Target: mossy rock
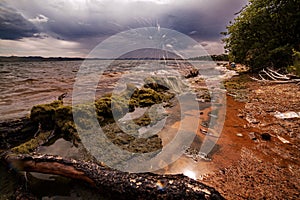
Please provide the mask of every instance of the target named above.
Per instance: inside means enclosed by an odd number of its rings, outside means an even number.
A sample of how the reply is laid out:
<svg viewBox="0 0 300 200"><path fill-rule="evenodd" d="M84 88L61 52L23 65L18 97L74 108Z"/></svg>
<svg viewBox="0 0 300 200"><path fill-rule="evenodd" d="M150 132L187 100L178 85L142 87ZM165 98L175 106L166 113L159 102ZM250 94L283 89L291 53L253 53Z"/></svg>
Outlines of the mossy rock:
<svg viewBox="0 0 300 200"><path fill-rule="evenodd" d="M148 107L152 105L162 103L164 98L163 99L163 95L150 88L143 88L139 90L138 94L138 98L139 106L142 107Z"/></svg>
<svg viewBox="0 0 300 200"><path fill-rule="evenodd" d="M210 102L211 100L211 96L210 91L206 88L200 88L202 89L198 89L197 94L197 98L201 99L206 102Z"/></svg>
<svg viewBox="0 0 300 200"><path fill-rule="evenodd" d="M142 87L141 89L136 88L133 84L128 84L125 92L116 95L108 94L96 100L94 104L92 103L88 104L78 105L72 108L71 106L65 106L62 101L55 101L51 103L34 106L31 111L30 119L35 123L41 125L41 130L54 130L55 134L59 134L67 140L80 141L80 138L77 131L77 127L83 130L89 130L94 126L95 120L90 120L96 117L101 126L104 126L108 124L114 124L116 119L117 120L121 118L129 111L130 112L134 111L135 107L149 107L156 104L160 104L163 102L167 102L174 97L174 94L167 91L159 92L151 88ZM135 130L141 126L147 126L152 123L149 115L145 115L135 121L135 125L131 130ZM137 140L133 137L129 135L125 137L124 135L121 137L113 136L111 139L117 144L125 144L130 145L132 140ZM113 130L113 135L121 132L117 130ZM160 143L153 146L160 147L161 140ZM74 120L74 116L76 116L76 126ZM112 134L110 130L107 134Z"/></svg>
<svg viewBox="0 0 300 200"><path fill-rule="evenodd" d="M76 128L79 128L83 130L88 130L92 128L93 126L94 121L89 119L91 119L95 117L95 116L97 117L94 112L95 112L95 107L91 104L88 104L84 105L80 105L73 108L73 116L76 117L76 124L78 127ZM97 114L97 110L96 108L96 112ZM100 117L99 118L100 120ZM73 123L73 120L72 121Z"/></svg>
<svg viewBox="0 0 300 200"><path fill-rule="evenodd" d="M162 142L160 138L156 135L153 136L148 138L138 138L134 140L127 146L124 149L131 152L136 153L148 153L157 151L162 149Z"/></svg>
<svg viewBox="0 0 300 200"><path fill-rule="evenodd" d="M135 124L137 124L139 126L147 126L151 124L151 119L147 113L145 114L141 117L133 120Z"/></svg>
<svg viewBox="0 0 300 200"><path fill-rule="evenodd" d="M24 154L28 154L32 152L38 148L41 145L47 142L50 137L51 137L53 132L51 131L45 131L47 132L43 132L39 133L37 137L33 138L30 140L22 144L11 149L12 152L15 153Z"/></svg>
<svg viewBox="0 0 300 200"><path fill-rule="evenodd" d="M33 122L40 123L43 130L51 130L54 128L55 124L55 115L56 109L61 106L62 106L62 101L55 101L49 104L43 104L34 106L31 110L30 118Z"/></svg>
<svg viewBox="0 0 300 200"><path fill-rule="evenodd" d="M95 104L97 115L98 115L106 117L112 117L111 104L111 97L103 97L99 99L95 102Z"/></svg>
<svg viewBox="0 0 300 200"><path fill-rule="evenodd" d="M170 77L165 78L161 77L148 77L144 80L145 84L144 87L146 88L150 88L158 92L165 92L171 90L178 90L178 87L182 87L182 89L186 88L187 87L181 80L174 76L173 78L172 76Z"/></svg>
<svg viewBox="0 0 300 200"><path fill-rule="evenodd" d="M112 143L126 151L134 153L148 153L163 149L162 148L162 142L160 138L156 135L152 136L148 138L137 138L129 134L122 132L116 124L113 123L106 126L102 129L105 134L106 134L107 138L111 140Z"/></svg>

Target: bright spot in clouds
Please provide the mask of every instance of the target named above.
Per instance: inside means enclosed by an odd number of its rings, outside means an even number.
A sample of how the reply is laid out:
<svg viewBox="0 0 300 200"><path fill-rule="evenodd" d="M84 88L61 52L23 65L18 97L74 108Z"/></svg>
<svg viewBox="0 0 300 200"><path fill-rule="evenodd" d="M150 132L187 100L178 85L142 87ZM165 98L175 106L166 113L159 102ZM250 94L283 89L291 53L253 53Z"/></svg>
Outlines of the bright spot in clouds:
<svg viewBox="0 0 300 200"><path fill-rule="evenodd" d="M49 18L45 16L40 14L41 15L36 16L35 18L29 19L30 22L35 23L44 23L48 22Z"/></svg>

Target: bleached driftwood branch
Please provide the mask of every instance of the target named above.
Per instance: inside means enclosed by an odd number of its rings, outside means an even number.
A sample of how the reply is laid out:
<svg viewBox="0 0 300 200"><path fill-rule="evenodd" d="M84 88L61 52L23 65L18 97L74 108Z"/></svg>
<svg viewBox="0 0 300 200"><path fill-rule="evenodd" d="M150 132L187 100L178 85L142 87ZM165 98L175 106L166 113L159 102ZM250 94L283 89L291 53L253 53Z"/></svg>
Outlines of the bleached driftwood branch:
<svg viewBox="0 0 300 200"><path fill-rule="evenodd" d="M258 75L260 78L251 77L251 79L259 82L270 83L279 83L277 84L284 83L299 83L300 81L300 79L291 75L287 74L288 75L281 74L276 71L269 68L265 69L264 69L258 73Z"/></svg>

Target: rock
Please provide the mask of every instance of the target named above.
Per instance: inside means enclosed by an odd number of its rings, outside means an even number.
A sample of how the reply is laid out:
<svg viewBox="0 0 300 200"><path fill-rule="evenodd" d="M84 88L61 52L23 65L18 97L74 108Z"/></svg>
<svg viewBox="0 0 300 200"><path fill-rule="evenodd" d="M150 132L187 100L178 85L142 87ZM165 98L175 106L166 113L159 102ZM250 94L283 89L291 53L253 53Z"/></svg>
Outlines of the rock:
<svg viewBox="0 0 300 200"><path fill-rule="evenodd" d="M208 131L207 133L207 130L203 129L200 129L200 132L205 135L207 135Z"/></svg>
<svg viewBox="0 0 300 200"><path fill-rule="evenodd" d="M262 133L261 136L262 140L269 141L271 140L271 135L268 133Z"/></svg>
<svg viewBox="0 0 300 200"><path fill-rule="evenodd" d="M199 72L198 69L194 68L190 68L190 69L185 71L184 73L184 77L186 78L190 78L198 76Z"/></svg>
<svg viewBox="0 0 300 200"><path fill-rule="evenodd" d="M246 116L246 120L247 122L252 124L256 124L260 123L260 121L254 118L252 118L248 116Z"/></svg>

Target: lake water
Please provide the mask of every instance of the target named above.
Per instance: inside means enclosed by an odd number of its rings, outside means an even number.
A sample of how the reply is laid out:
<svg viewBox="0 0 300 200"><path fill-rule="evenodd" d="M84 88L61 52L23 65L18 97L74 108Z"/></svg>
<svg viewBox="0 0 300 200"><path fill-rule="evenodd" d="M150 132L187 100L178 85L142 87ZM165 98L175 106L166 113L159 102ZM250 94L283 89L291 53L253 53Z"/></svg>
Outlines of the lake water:
<svg viewBox="0 0 300 200"><path fill-rule="evenodd" d="M24 116L28 114L32 106L37 104L50 102L56 99L61 94L65 92L71 92L76 73L80 66L81 62L17 62L15 63L1 63L0 70L0 111L2 120Z"/></svg>
<svg viewBox="0 0 300 200"><path fill-rule="evenodd" d="M162 68L161 61L103 61L87 61L84 63L81 61L77 61L41 62L4 62L0 63L0 120L5 120L28 115L32 106L43 103L48 103L58 98L58 96L64 93L68 93L64 101L69 105L71 101L73 85L78 71L81 66L91 66L99 70L105 70L103 74L99 79L100 81L97 87L97 94L100 95L114 88L114 84L119 77L120 73L129 73L132 81L140 75L134 76L132 74L142 70L154 74L158 71L166 72L165 65ZM197 61L193 61L192 64L200 69L202 69L204 73L211 73L205 70L207 69L205 62ZM210 63L208 67L212 67Z"/></svg>

